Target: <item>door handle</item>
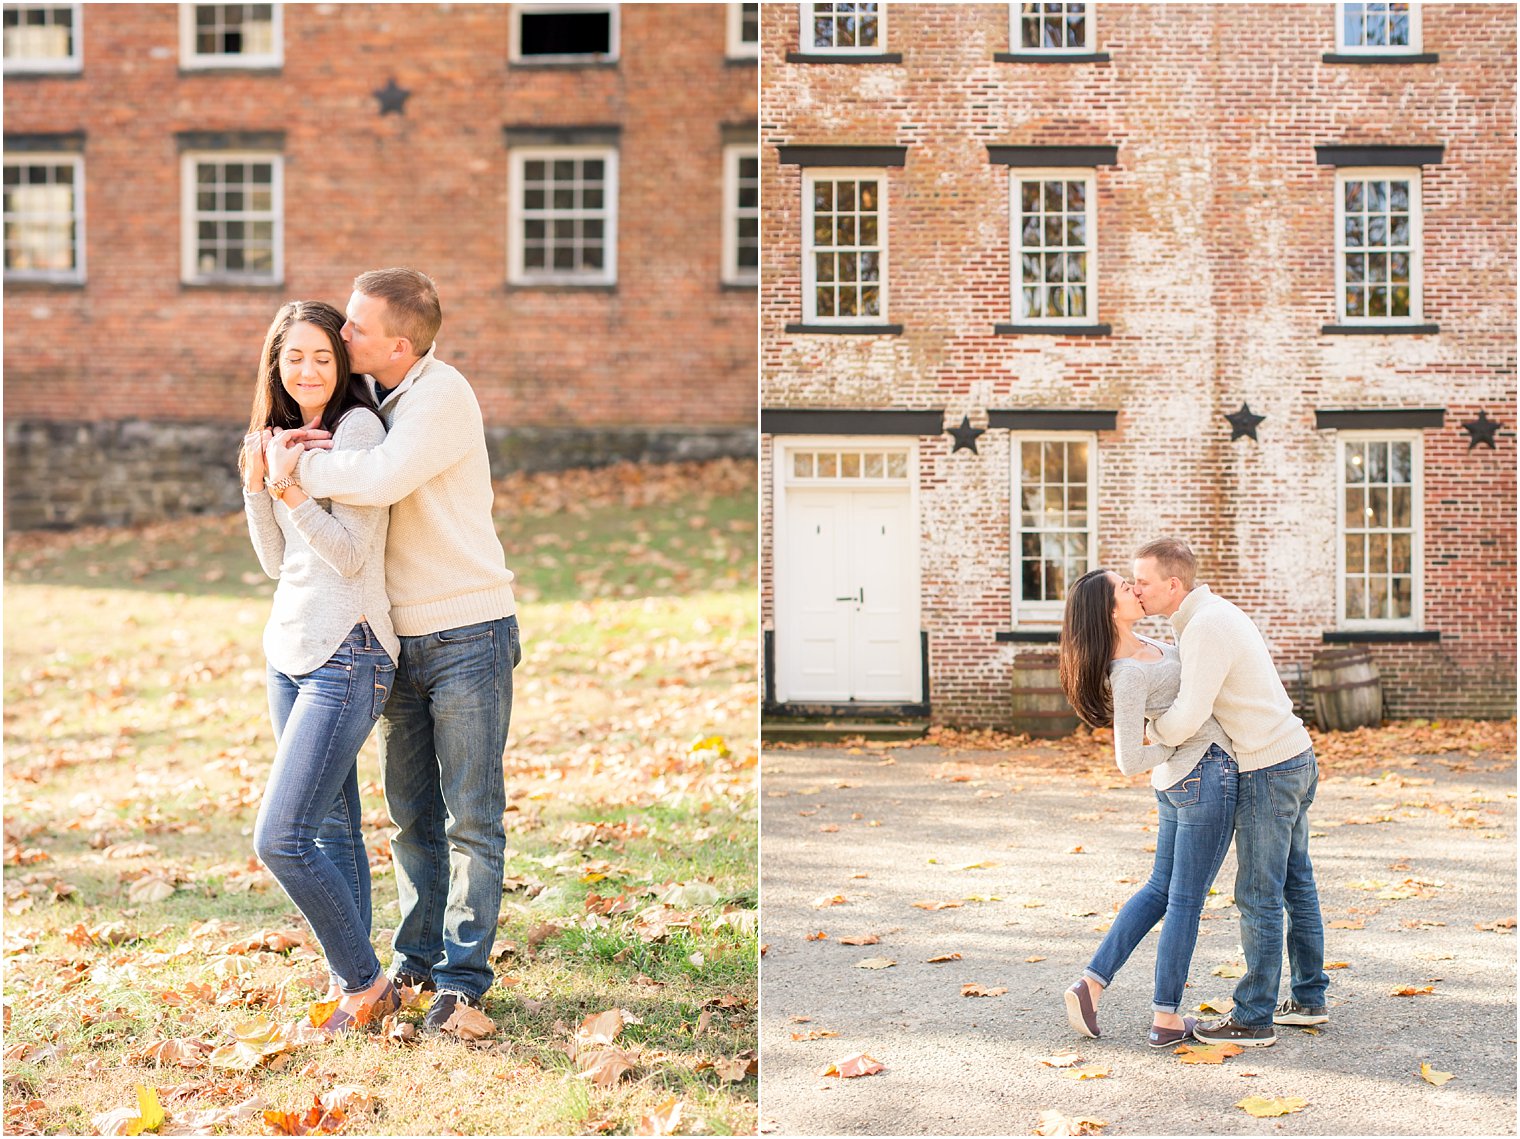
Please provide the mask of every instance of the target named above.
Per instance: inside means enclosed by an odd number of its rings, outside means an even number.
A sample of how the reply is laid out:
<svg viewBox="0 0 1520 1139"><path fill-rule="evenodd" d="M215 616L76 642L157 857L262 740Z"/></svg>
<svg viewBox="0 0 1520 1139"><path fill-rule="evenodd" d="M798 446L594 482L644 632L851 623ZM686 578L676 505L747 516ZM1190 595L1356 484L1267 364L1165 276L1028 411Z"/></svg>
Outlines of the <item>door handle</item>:
<svg viewBox="0 0 1520 1139"><path fill-rule="evenodd" d="M836 601L846 601L863 603L864 599L864 592L862 586L856 595L849 595L842 597L836 597Z"/></svg>

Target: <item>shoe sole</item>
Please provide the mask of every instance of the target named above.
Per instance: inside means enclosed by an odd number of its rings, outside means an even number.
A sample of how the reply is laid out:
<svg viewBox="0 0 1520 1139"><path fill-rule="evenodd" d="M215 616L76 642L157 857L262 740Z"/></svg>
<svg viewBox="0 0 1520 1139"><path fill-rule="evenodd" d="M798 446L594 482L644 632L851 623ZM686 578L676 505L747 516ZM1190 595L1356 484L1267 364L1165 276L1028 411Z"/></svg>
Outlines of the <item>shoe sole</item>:
<svg viewBox="0 0 1520 1139"><path fill-rule="evenodd" d="M1274 1017L1274 1024L1289 1026L1313 1026L1328 1023L1329 1019L1328 1015L1324 1016L1296 1016L1290 1015L1286 1017Z"/></svg>
<svg viewBox="0 0 1520 1139"><path fill-rule="evenodd" d="M1077 994L1068 989L1064 994L1065 1004L1070 1025L1075 1031L1086 1038L1097 1039L1098 1034L1090 1030L1087 1026L1079 998Z"/></svg>

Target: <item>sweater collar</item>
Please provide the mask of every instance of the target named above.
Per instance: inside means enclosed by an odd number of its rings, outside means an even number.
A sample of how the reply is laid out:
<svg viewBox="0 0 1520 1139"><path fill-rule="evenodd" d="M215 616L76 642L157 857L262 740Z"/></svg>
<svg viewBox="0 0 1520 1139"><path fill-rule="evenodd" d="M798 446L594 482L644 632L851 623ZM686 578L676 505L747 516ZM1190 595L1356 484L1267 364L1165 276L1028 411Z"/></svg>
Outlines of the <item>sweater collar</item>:
<svg viewBox="0 0 1520 1139"><path fill-rule="evenodd" d="M1213 596L1205 584L1197 584L1187 595L1170 620L1179 638L1187 624Z"/></svg>
<svg viewBox="0 0 1520 1139"><path fill-rule="evenodd" d="M380 402L382 406L406 391L435 363L437 347L436 341L425 354L416 361L406 374L401 382L394 388L389 390ZM377 382L370 376L370 382L374 387L379 388Z"/></svg>

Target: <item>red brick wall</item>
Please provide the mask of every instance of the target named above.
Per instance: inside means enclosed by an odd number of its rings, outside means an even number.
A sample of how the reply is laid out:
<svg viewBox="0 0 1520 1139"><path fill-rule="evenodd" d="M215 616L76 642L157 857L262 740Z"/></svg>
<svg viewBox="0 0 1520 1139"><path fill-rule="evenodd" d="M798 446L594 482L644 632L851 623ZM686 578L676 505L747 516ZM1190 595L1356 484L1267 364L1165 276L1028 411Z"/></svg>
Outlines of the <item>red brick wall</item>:
<svg viewBox="0 0 1520 1139"><path fill-rule="evenodd" d="M611 68L511 68L507 62L511 6L294 4L284 7L284 66L277 74L180 72L176 5L85 5L82 76L6 79L6 133L86 131L88 281L81 289L8 284L4 292L7 420L244 420L261 336L279 302L291 296L345 302L353 275L379 265L411 264L435 276L445 308L439 351L473 380L490 426L675 427L685 430L753 428L755 291L720 287L722 125L756 119L756 67L726 63L724 5L625 5L621 11L621 59ZM597 125L620 124L620 234L616 291L506 289L507 159L503 125ZM285 281L276 288L190 288L180 284L180 175L176 131L284 131L285 135ZM373 93L391 77L412 93L403 115L380 116Z"/></svg>
<svg viewBox="0 0 1520 1139"><path fill-rule="evenodd" d="M1425 629L1441 632L1439 644L1374 645L1393 715L1513 715L1515 672L1515 286L1514 9L1498 5L1425 5L1423 42L1438 64L1335 65L1331 5L1098 5L1095 44L1112 62L1039 65L993 62L1009 46L1007 5L891 5L887 50L903 53L903 64L814 65L785 62L797 42L796 6L766 6L761 111L767 273L762 288L762 408L944 408L946 424L986 425L987 408L1119 409L1117 429L1099 434L1100 562L1128 572L1132 549L1161 532L1185 535L1202 557L1203 578L1254 616L1284 667L1305 664L1335 623L1336 433L1315 429L1315 409L1446 408L1445 427L1425 430ZM951 453L948 435L921 442L922 621L931 638L931 697L936 720L973 724L1006 723L1013 657L1034 647L994 641L1010 624L1010 433L993 429L979 439L979 454ZM1444 162L1424 168L1424 313L1439 335L1327 336L1319 328L1334 321L1334 167L1316 165L1314 146L1327 143L1445 146ZM1114 330L1100 339L992 335L1011 315L1007 168L988 163L987 144L1118 145L1118 164L1097 170L1098 318ZM900 336L792 335L783 326L801 319L801 169L779 163L776 146L789 143L906 145L906 166L887 172L890 319L905 326ZM1470 450L1460 424L1482 408L1504 423L1496 450ZM1232 440L1224 416L1245 402L1264 419L1256 440ZM775 628L774 592L766 575L763 620Z"/></svg>

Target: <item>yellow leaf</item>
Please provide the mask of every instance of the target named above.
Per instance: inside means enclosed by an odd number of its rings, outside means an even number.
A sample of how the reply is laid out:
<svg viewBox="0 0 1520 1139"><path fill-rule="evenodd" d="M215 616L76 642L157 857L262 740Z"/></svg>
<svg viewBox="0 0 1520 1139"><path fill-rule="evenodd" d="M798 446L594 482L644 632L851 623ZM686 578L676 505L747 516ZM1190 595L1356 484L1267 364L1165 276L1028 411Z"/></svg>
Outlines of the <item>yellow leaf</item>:
<svg viewBox="0 0 1520 1139"><path fill-rule="evenodd" d="M1261 1118L1272 1117L1301 1111L1307 1105L1307 1101L1294 1097L1276 1098L1268 1099L1258 1096L1251 1096L1238 1101L1235 1105L1254 1117Z"/></svg>
<svg viewBox="0 0 1520 1139"><path fill-rule="evenodd" d="M156 1089L150 1086L138 1084L136 1090L140 1118L129 1122L126 1129L127 1135L136 1135L146 1131L156 1132L164 1121L164 1113L158 1101Z"/></svg>
<svg viewBox="0 0 1520 1139"><path fill-rule="evenodd" d="M1229 979L1244 977L1244 970L1241 966L1231 963L1220 966L1213 971L1213 975Z"/></svg>
<svg viewBox="0 0 1520 1139"><path fill-rule="evenodd" d="M1223 1043L1219 1044L1183 1044L1174 1051L1179 1056L1182 1063L1216 1065L1222 1064L1225 1059L1243 1052L1243 1047L1232 1043Z"/></svg>
<svg viewBox="0 0 1520 1139"><path fill-rule="evenodd" d="M313 1002L308 1013L308 1021L314 1027L320 1027L333 1013L338 1007L340 1002L337 1000Z"/></svg>
<svg viewBox="0 0 1520 1139"><path fill-rule="evenodd" d="M1212 1013L1220 1015L1228 1015L1233 1007L1233 1001L1229 999L1223 999L1218 1001L1203 1001L1198 1006L1198 1011L1206 1013Z"/></svg>
<svg viewBox="0 0 1520 1139"><path fill-rule="evenodd" d="M1040 1058L1039 1063L1046 1066L1057 1068L1069 1068L1082 1062L1082 1057L1074 1052L1065 1052L1046 1057Z"/></svg>
<svg viewBox="0 0 1520 1139"><path fill-rule="evenodd" d="M955 868L964 871L980 869L989 869L998 867L1000 864L995 861L989 860L985 860L976 862L965 864Z"/></svg>
<svg viewBox="0 0 1520 1139"><path fill-rule="evenodd" d="M1058 1073L1063 1078L1078 1080L1105 1078L1111 1074L1110 1069L1099 1067L1075 1067Z"/></svg>
<svg viewBox="0 0 1520 1139"><path fill-rule="evenodd" d="M1055 1111L1046 1110L1040 1112L1033 1134L1041 1136L1074 1136L1098 1134L1102 1128L1108 1126L1108 1121L1087 1117L1067 1117Z"/></svg>
<svg viewBox="0 0 1520 1139"><path fill-rule="evenodd" d="M1428 1062L1422 1062L1420 1068L1420 1075L1428 1082L1436 1086L1440 1086L1453 1078L1453 1073L1434 1070Z"/></svg>

